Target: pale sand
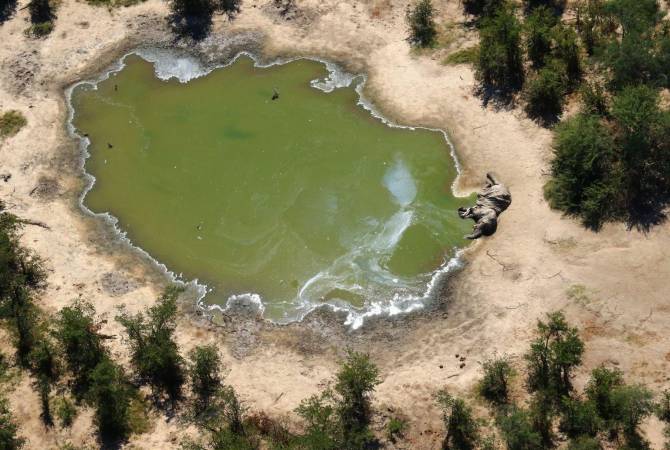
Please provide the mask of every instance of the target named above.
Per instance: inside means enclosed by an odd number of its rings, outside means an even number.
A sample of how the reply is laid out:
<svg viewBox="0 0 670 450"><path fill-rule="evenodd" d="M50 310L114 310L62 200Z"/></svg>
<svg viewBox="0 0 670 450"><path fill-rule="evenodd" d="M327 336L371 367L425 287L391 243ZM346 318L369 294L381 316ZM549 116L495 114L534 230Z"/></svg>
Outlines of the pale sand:
<svg viewBox="0 0 670 450"><path fill-rule="evenodd" d="M604 361L618 365L631 381L641 381L658 390L668 386L670 307L667 303L670 284L670 224L657 227L646 235L612 224L596 235L548 208L541 195L550 157L550 133L529 121L519 110L499 111L484 108L473 92L473 72L468 66L441 66L445 51L419 53L411 51L405 40L404 2L383 0L365 2L298 0L299 17L285 22L264 2L245 2L242 12L232 24L217 16L212 43L241 32L263 34L265 55L309 55L329 58L369 75L366 94L382 112L406 124L445 128L455 142L464 171L459 188L465 192L477 187L486 171L494 169L513 192L513 204L503 216L496 236L475 243L466 254L467 264L451 285L449 311L404 322L382 323L349 336L343 332L320 333L318 316L308 324L273 330L251 320L233 329L234 333L217 332L185 316L180 320L179 341L184 352L203 341L221 343L230 383L238 390L249 408L280 416L289 415L302 399L320 390L335 372L336 359L347 343L371 353L384 378L374 398L384 416L388 407L410 419L411 429L401 448L438 448L443 429L431 396L443 386L471 398L479 411L485 412L472 393L481 361L495 352L512 354L520 366L537 319L548 311L563 308L571 321L582 328L588 347L577 384L582 384L589 370ZM49 270L49 286L38 302L51 314L78 296L90 299L109 320L103 332L119 335L120 329L113 319L118 303L135 312L151 304L165 281L138 255L110 239L110 228L80 212L76 199L82 188L76 144L66 135L63 87L75 80L91 76L126 50L142 43L164 41L166 4L153 0L134 7L109 11L66 0L60 5L54 33L45 40L29 40L22 34L27 25L27 9L0 27L0 109L18 108L28 117L28 126L0 147L0 171L13 174L9 183L0 183L0 195L17 215L46 222L52 231L27 226L22 241L45 259ZM70 439L74 444L93 443L90 410L80 416L71 431L45 431L38 416L39 401L25 376L8 395L31 449L53 448ZM153 432L131 438L129 445L139 448L176 448L183 432L177 422L158 417ZM457 2L438 3L444 21L462 22ZM656 449L661 447L661 435L658 421L645 425ZM472 36L456 28L453 47L470 43ZM128 358L120 338L109 342L116 356ZM568 296L569 287L583 284L583 295ZM465 369L459 369L455 353L467 356ZM3 333L3 351L10 351ZM30 195L39 182L43 187Z"/></svg>

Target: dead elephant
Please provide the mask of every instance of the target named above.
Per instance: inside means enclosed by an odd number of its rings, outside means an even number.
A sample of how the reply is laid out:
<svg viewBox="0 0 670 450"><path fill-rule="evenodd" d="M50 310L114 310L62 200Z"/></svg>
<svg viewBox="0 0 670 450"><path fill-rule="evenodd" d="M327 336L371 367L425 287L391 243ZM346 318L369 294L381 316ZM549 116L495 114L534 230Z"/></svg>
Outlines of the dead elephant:
<svg viewBox="0 0 670 450"><path fill-rule="evenodd" d="M511 195L506 186L499 182L493 173L486 173L486 185L477 195L476 206L467 208L462 207L458 209L459 216L464 219L471 218L475 221L473 232L464 237L468 239L476 239L482 236L489 236L495 233L497 228L498 216L510 206L511 202Z"/></svg>

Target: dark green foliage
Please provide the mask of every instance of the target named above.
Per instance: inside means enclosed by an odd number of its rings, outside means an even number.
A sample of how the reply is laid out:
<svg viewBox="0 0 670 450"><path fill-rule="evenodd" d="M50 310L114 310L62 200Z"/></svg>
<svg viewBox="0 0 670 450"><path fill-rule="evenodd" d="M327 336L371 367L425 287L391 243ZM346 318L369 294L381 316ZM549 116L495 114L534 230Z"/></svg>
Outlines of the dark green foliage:
<svg viewBox="0 0 670 450"><path fill-rule="evenodd" d="M299 445L306 449L323 450L334 450L339 449L338 443L341 432L339 422L337 418L336 409L332 396L327 392L319 396L314 396L302 401L296 411L301 418L305 421L305 433L298 438Z"/></svg>
<svg viewBox="0 0 670 450"><path fill-rule="evenodd" d="M1 25L15 14L17 4L16 0L0 0L0 25Z"/></svg>
<svg viewBox="0 0 670 450"><path fill-rule="evenodd" d="M606 49L605 56L605 61L610 71L610 84L613 89L618 90L622 89L627 86L635 85L641 83L646 83L653 84L659 76L655 58L653 53L654 49L654 42L648 34L643 34L633 33L624 36L620 42L617 40L612 40Z"/></svg>
<svg viewBox="0 0 670 450"><path fill-rule="evenodd" d="M27 120L21 112L14 110L10 110L0 114L0 138L5 137L10 137L16 134L27 124ZM0 213L3 209L5 208L0 208Z"/></svg>
<svg viewBox="0 0 670 450"><path fill-rule="evenodd" d="M545 449L542 442L542 437L538 432L534 430L531 414L527 411L513 406L508 413L498 416L497 423L508 450L541 450Z"/></svg>
<svg viewBox="0 0 670 450"><path fill-rule="evenodd" d="M73 305L61 309L56 318L54 334L59 344L68 370L74 377L74 392L80 397L88 391L90 383L89 376L99 363L105 359L107 353L102 344L101 336L97 333L94 318L95 310L91 304L81 300L76 300Z"/></svg>
<svg viewBox="0 0 670 450"><path fill-rule="evenodd" d="M495 13L501 6L505 4L505 0L463 0L462 2L464 9L465 14L471 15L479 17L483 17L491 15Z"/></svg>
<svg viewBox="0 0 670 450"><path fill-rule="evenodd" d="M476 448L479 436L479 426L473 416L472 411L463 400L451 396L445 389L437 393L437 400L442 410L446 433L442 448L445 450L451 449L456 450L470 450Z"/></svg>
<svg viewBox="0 0 670 450"><path fill-rule="evenodd" d="M644 32L656 25L662 16L657 0L608 0L604 6L604 12L612 16L621 26L624 35L633 34L639 34Z"/></svg>
<svg viewBox="0 0 670 450"><path fill-rule="evenodd" d="M560 64L551 64L540 69L537 73L526 85L524 93L526 104L525 109L527 114L533 119L544 125L549 125L555 123L562 112L564 102L567 89L567 81L563 74L563 66Z"/></svg>
<svg viewBox="0 0 670 450"><path fill-rule="evenodd" d="M604 90L600 84L596 82L590 83L587 82L582 84L580 91L582 106L581 110L583 114L607 117L609 113L609 104Z"/></svg>
<svg viewBox="0 0 670 450"><path fill-rule="evenodd" d="M156 304L147 310L146 314L140 313L133 315L123 311L116 319L124 328L128 337L131 353L131 362L136 374L140 380L149 384L156 395L166 394L173 404L180 397L184 376L184 365L174 338L176 328L177 308L177 298L181 291L177 288L173 287L167 289L159 299Z"/></svg>
<svg viewBox="0 0 670 450"><path fill-rule="evenodd" d="M404 420L396 417L392 417L389 421L386 428L387 436L390 441L394 443L400 438L402 438L408 426L407 422Z"/></svg>
<svg viewBox="0 0 670 450"><path fill-rule="evenodd" d="M508 357L502 356L486 360L482 365L483 377L478 386L478 390L480 395L492 403L500 405L505 404L509 402L509 384L512 378L517 374L511 365Z"/></svg>
<svg viewBox="0 0 670 450"><path fill-rule="evenodd" d="M607 220L617 216L616 198L619 194L616 175L610 172L615 158L614 140L599 117L585 114L580 114L558 125L554 138L554 159L551 166L553 178L546 188L546 194L551 206L581 217L586 226L597 229Z"/></svg>
<svg viewBox="0 0 670 450"><path fill-rule="evenodd" d="M547 314L547 322L539 321L537 326L538 336L531 344L530 350L525 356L528 366L528 372L527 385L530 392L537 392L544 393L547 399L559 403L562 397L569 394L572 388L572 374L574 370L581 362L584 346L578 335L577 329L568 325L563 314L559 312Z"/></svg>
<svg viewBox="0 0 670 450"><path fill-rule="evenodd" d="M459 50L448 55L443 62L445 64L455 65L460 64L476 64L478 60L479 56L479 45Z"/></svg>
<svg viewBox="0 0 670 450"><path fill-rule="evenodd" d="M553 15L557 16L561 16L563 12L565 5L565 0L523 0L525 10L527 14L532 14L536 10L540 8L545 8L550 11Z"/></svg>
<svg viewBox="0 0 670 450"><path fill-rule="evenodd" d="M349 351L345 360L336 376L335 391L339 396L338 414L343 434L342 438L344 447L357 448L362 447L374 439L368 429L371 413L370 397L375 388L380 382L378 369L370 360L368 355Z"/></svg>
<svg viewBox="0 0 670 450"><path fill-rule="evenodd" d="M16 423L13 419L10 412L7 400L1 397L0 398L0 449L5 450L18 450L25 447L25 439L17 435L18 427Z"/></svg>
<svg viewBox="0 0 670 450"><path fill-rule="evenodd" d="M41 24L50 23L55 17L54 13L49 0L31 0L28 5L31 21L34 24Z"/></svg>
<svg viewBox="0 0 670 450"><path fill-rule="evenodd" d="M570 441L567 447L568 450L601 450L602 448L599 441L596 438L587 436L582 436L577 438Z"/></svg>
<svg viewBox="0 0 670 450"><path fill-rule="evenodd" d="M655 90L645 86L625 88L612 102L612 116L617 128L617 139L620 150L620 162L624 174L625 206L633 217L654 215L665 204L670 193L670 113L660 110L658 94Z"/></svg>
<svg viewBox="0 0 670 450"><path fill-rule="evenodd" d="M212 16L216 9L216 4L214 0L170 0L169 4L171 13L169 20L177 34L189 37L199 41L208 35L212 25Z"/></svg>
<svg viewBox="0 0 670 450"><path fill-rule="evenodd" d="M624 385L614 388L610 393L610 401L615 413L614 416L616 424L623 434L629 444L635 444L641 440L638 429L641 422L653 413L654 404L653 401L653 395L646 387L639 385Z"/></svg>
<svg viewBox="0 0 670 450"><path fill-rule="evenodd" d="M194 397L194 415L197 416L205 412L209 409L212 399L222 387L222 380L220 375L221 367L221 359L216 347L212 345L207 346L197 346L190 354L189 376L191 383L191 390Z"/></svg>
<svg viewBox="0 0 670 450"><path fill-rule="evenodd" d="M369 428L371 412L370 397L376 386L380 383L378 369L365 354L348 351L347 356L336 376L334 389L327 390L320 395L311 397L303 401L296 411L307 423L305 434L297 438L302 448L319 450L340 449L348 449L353 450L366 448L374 442L374 437Z"/></svg>
<svg viewBox="0 0 670 450"><path fill-rule="evenodd" d="M656 412L657 415L660 420L669 424L670 424L670 390L667 389L662 392L661 397L657 405Z"/></svg>
<svg viewBox="0 0 670 450"><path fill-rule="evenodd" d="M592 400L584 400L569 398L565 397L563 401L561 409L561 417L559 425L559 429L569 437L574 438L581 436L596 436L601 425L596 406Z"/></svg>
<svg viewBox="0 0 670 450"><path fill-rule="evenodd" d="M58 366L54 350L49 340L43 338L40 342L35 345L30 356L32 371L36 378L36 383L40 396L42 411L41 416L46 426L53 426L53 420L50 405L50 396L52 385L58 378Z"/></svg>
<svg viewBox="0 0 670 450"><path fill-rule="evenodd" d="M174 14L184 17L211 17L214 12L216 4L211 0L172 0L170 4L171 9Z"/></svg>
<svg viewBox="0 0 670 450"><path fill-rule="evenodd" d="M229 19L235 18L233 17L240 12L240 6L242 0L216 0L216 9L227 15Z"/></svg>
<svg viewBox="0 0 670 450"><path fill-rule="evenodd" d="M431 0L420 0L413 9L408 7L406 15L406 19L409 26L409 42L413 45L421 47L426 47L430 46L434 43L437 33L434 18L435 12Z"/></svg>
<svg viewBox="0 0 670 450"><path fill-rule="evenodd" d="M591 377L585 390L588 400L594 404L599 417L605 421L605 426L610 427L616 416L617 412L610 396L612 390L624 384L623 375L618 369L611 369L603 367L598 367L592 371Z"/></svg>
<svg viewBox="0 0 670 450"><path fill-rule="evenodd" d="M593 55L596 47L600 45L604 37L609 31L608 26L610 21L608 21L604 11L604 5L603 0L584 0L576 7L577 19L576 28L584 45L586 51L589 56Z"/></svg>
<svg viewBox="0 0 670 450"><path fill-rule="evenodd" d="M482 20L480 31L480 50L476 73L477 78L484 87L504 92L519 89L523 82L524 77L520 37L521 27L511 7L500 7L491 17L487 17Z"/></svg>
<svg viewBox="0 0 670 450"><path fill-rule="evenodd" d="M554 447L553 421L555 414L555 409L552 399L546 393L538 392L532 397L529 407L530 420L533 431L539 435L544 449Z"/></svg>
<svg viewBox="0 0 670 450"><path fill-rule="evenodd" d="M122 369L108 358L105 357L93 370L90 375L90 385L89 398L95 410L95 421L100 435L103 441L115 442L123 439L128 435L130 428L128 423L129 415L129 409L132 393Z"/></svg>
<svg viewBox="0 0 670 450"><path fill-rule="evenodd" d="M550 54L552 47L552 29L556 24L557 18L545 5L534 10L532 14L525 20L524 27L525 41L528 57L535 68L539 68L544 66L546 58Z"/></svg>
<svg viewBox="0 0 670 450"><path fill-rule="evenodd" d="M577 41L577 36L575 32L572 28L559 24L553 28L554 47L551 55L563 64L568 83L568 87L573 88L577 86L582 77L582 67L579 47Z"/></svg>
<svg viewBox="0 0 670 450"><path fill-rule="evenodd" d="M73 401L66 397L62 397L57 400L55 407L55 412L59 422L60 426L64 428L68 428L72 425L77 414L77 409Z"/></svg>

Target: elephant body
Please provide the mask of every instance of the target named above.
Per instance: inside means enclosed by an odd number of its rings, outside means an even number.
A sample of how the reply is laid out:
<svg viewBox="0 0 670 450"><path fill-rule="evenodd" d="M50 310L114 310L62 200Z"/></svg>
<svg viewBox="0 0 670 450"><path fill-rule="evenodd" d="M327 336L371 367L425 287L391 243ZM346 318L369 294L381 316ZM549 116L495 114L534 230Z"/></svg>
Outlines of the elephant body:
<svg viewBox="0 0 670 450"><path fill-rule="evenodd" d="M486 178L486 183L482 190L477 194L477 200L475 206L467 208L463 207L458 209L459 216L464 219L471 218L475 221L473 232L464 237L468 239L476 239L482 236L489 236L495 233L497 227L498 217L502 212L506 210L511 203L511 195L506 186L499 182L495 176L491 173L487 173Z"/></svg>

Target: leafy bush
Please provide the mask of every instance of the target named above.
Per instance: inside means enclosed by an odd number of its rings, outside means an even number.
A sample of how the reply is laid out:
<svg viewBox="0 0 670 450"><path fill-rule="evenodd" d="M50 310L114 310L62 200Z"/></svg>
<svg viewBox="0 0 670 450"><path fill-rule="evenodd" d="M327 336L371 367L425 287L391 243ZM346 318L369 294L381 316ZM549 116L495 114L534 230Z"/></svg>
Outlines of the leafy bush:
<svg viewBox="0 0 670 450"><path fill-rule="evenodd" d="M518 90L523 83L524 75L520 42L520 32L521 28L511 7L505 6L499 8L491 17L483 18L480 30L480 45L479 58L476 70L477 79L482 83L485 88L490 88L500 91Z"/></svg>
<svg viewBox="0 0 670 450"><path fill-rule="evenodd" d="M566 80L562 73L562 65L558 64L551 64L541 69L527 84L524 93L526 104L525 110L530 117L545 125L549 125L556 122L559 116L562 112L564 101L567 89Z"/></svg>
<svg viewBox="0 0 670 450"><path fill-rule="evenodd" d="M561 411L561 417L559 425L559 429L569 437L574 438L581 436L595 436L598 432L601 426L600 421L595 403L591 400L584 400L569 398L567 397L563 399Z"/></svg>
<svg viewBox="0 0 670 450"><path fill-rule="evenodd" d="M541 68L545 63L546 57L550 54L552 47L552 30L555 25L557 20L555 15L546 6L542 6L535 9L532 13L526 20L524 24L525 41L528 57L535 68Z"/></svg>
<svg viewBox="0 0 670 450"><path fill-rule="evenodd" d="M61 427L68 428L72 425L77 414L77 410L76 406L72 400L64 396L57 399L55 406L55 412Z"/></svg>
<svg viewBox="0 0 670 450"><path fill-rule="evenodd" d="M602 448L599 441L596 438L587 436L581 436L577 438L570 441L567 447L568 450L601 450Z"/></svg>
<svg viewBox="0 0 670 450"><path fill-rule="evenodd" d="M46 22L36 23L32 25L25 31L26 35L39 38L44 37L50 34L53 30L54 25L52 21L48 21Z"/></svg>
<svg viewBox="0 0 670 450"><path fill-rule="evenodd" d="M166 290L158 300L156 304L147 310L146 315L142 313L131 315L122 310L116 319L124 328L130 345L131 361L137 376L143 381L150 385L155 394L166 394L172 403L179 399L184 379L184 368L183 359L179 354L178 347L174 339L176 327L177 307L177 298L181 290L175 287L171 287Z"/></svg>
<svg viewBox="0 0 670 450"><path fill-rule="evenodd" d="M509 400L509 383L516 373L506 356L502 356L486 360L482 365L483 377L478 386L478 390L481 396L493 403L498 404L506 404Z"/></svg>
<svg viewBox="0 0 670 450"><path fill-rule="evenodd" d="M609 106L607 97L604 90L600 84L596 82L589 83L587 82L582 85L580 90L580 94L582 106L581 111L585 114L595 115L596 116L607 117L609 113Z"/></svg>
<svg viewBox="0 0 670 450"><path fill-rule="evenodd" d="M435 12L431 0L420 0L413 9L408 7L406 15L406 19L410 29L408 41L412 44L421 47L427 47L433 45L437 34L434 18Z"/></svg>
<svg viewBox="0 0 670 450"><path fill-rule="evenodd" d="M95 409L95 422L103 441L116 441L125 438L130 431L129 420L129 409L132 393L122 369L108 358L104 358L92 371L90 377L90 387L89 396Z"/></svg>
<svg viewBox="0 0 670 450"><path fill-rule="evenodd" d="M404 420L396 417L392 417L389 421L386 428L388 440L392 442L395 442L403 436L408 426L407 422Z"/></svg>
<svg viewBox="0 0 670 450"><path fill-rule="evenodd" d="M546 393L548 399L558 403L564 395L568 395L572 388L572 371L581 363L581 359L584 349L583 343L579 337L577 329L569 326L561 312L547 313L547 322L539 321L537 326L538 336L531 344L530 350L525 356L528 366L527 386L530 392Z"/></svg>
<svg viewBox="0 0 670 450"><path fill-rule="evenodd" d="M449 65L468 64L476 64L478 60L479 56L479 46L474 46L463 49L458 50L450 54L445 58L444 63Z"/></svg>
<svg viewBox="0 0 670 450"><path fill-rule="evenodd" d="M577 35L572 28L559 24L553 28L552 32L554 41L554 47L552 51L552 57L561 62L568 82L568 87L573 88L577 86L582 77L582 67L580 51L577 41Z"/></svg>
<svg viewBox="0 0 670 450"><path fill-rule="evenodd" d="M25 118L22 113L16 110L9 110L0 115L0 137L10 137L15 135L27 124L27 120Z"/></svg>
<svg viewBox="0 0 670 450"><path fill-rule="evenodd" d="M207 346L199 346L192 350L190 354L189 376L191 381L191 391L195 397L194 402L194 415L197 416L205 412L209 409L212 400L216 394L222 388L222 382L220 374L221 367L221 359L217 348L212 345Z"/></svg>
<svg viewBox="0 0 670 450"><path fill-rule="evenodd" d="M443 420L446 430L446 434L443 445L444 449L466 450L470 450L476 447L479 437L479 426L474 418L471 410L462 399L455 398L449 394L446 390L438 391L436 398L442 410L443 416Z"/></svg>
<svg viewBox="0 0 670 450"><path fill-rule="evenodd" d="M6 399L0 397L0 447L4 450L18 450L24 448L25 444L25 439L17 435L18 427L12 416Z"/></svg>
<svg viewBox="0 0 670 450"><path fill-rule="evenodd" d="M56 318L54 334L60 346L60 350L64 357L67 368L74 378L74 391L80 398L87 392L90 386L90 376L93 371L107 356L107 352L102 343L102 338L97 332L94 316L95 311L91 303L80 300L76 300L72 305L61 309Z"/></svg>
<svg viewBox="0 0 670 450"><path fill-rule="evenodd" d="M505 0L463 0L462 2L464 9L464 13L469 15L473 15L479 17L483 17L491 15L495 13L501 6L505 4Z"/></svg>
<svg viewBox="0 0 670 450"><path fill-rule="evenodd" d="M585 225L598 230L604 221L617 217L618 211L616 207L617 202L619 178L611 172L615 156L614 141L609 131L599 117L583 114L579 114L558 125L554 137L554 159L551 165L553 180L544 188L550 206L581 217Z"/></svg>
<svg viewBox="0 0 670 450"><path fill-rule="evenodd" d="M508 450L541 450L545 449L543 444L541 435L533 429L531 414L526 410L521 409L513 406L507 414L502 414L497 417L497 423Z"/></svg>

